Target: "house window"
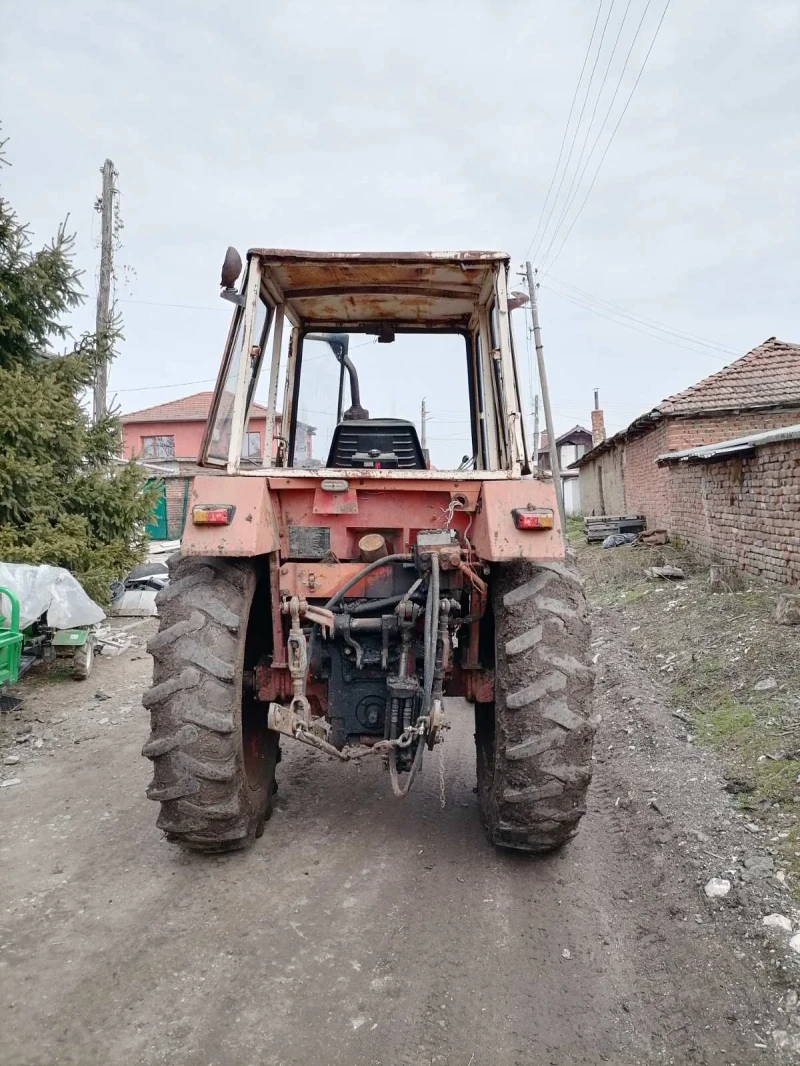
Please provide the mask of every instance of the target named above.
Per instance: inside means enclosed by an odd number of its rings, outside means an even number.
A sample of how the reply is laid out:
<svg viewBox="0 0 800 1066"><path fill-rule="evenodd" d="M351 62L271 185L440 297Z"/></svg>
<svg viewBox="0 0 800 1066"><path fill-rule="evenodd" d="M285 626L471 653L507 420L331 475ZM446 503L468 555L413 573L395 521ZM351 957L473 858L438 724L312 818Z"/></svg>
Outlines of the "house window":
<svg viewBox="0 0 800 1066"><path fill-rule="evenodd" d="M175 440L174 435L159 435L157 436L145 436L141 437L142 450L142 457L146 459L175 459Z"/></svg>
<svg viewBox="0 0 800 1066"><path fill-rule="evenodd" d="M242 458L260 458L261 452L261 443L260 432L247 431L244 436L242 451Z"/></svg>

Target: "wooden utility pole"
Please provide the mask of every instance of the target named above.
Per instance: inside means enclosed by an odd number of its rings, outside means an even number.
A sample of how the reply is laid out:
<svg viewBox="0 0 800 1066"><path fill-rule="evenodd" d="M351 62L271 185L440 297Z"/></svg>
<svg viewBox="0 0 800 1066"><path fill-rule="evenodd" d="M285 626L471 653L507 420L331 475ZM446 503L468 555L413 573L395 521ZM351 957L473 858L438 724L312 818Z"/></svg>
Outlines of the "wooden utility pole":
<svg viewBox="0 0 800 1066"><path fill-rule="evenodd" d="M537 393L534 397L533 448L533 464L534 470L538 473L539 437L539 397Z"/></svg>
<svg viewBox="0 0 800 1066"><path fill-rule="evenodd" d="M96 335L103 348L103 357L97 368L94 386L93 405L93 416L95 421L104 417L107 412L107 385L108 371L107 348L111 323L109 318L111 286L113 267L113 214L114 168L112 160L106 159L102 169L101 222L100 270L99 275L96 314Z"/></svg>
<svg viewBox="0 0 800 1066"><path fill-rule="evenodd" d="M526 271L531 307L536 355L542 399L543 403L551 466L562 530L562 536L566 544L566 523L563 496L563 488L560 473L560 467L555 435L544 359L535 282L531 262L526 261Z"/></svg>

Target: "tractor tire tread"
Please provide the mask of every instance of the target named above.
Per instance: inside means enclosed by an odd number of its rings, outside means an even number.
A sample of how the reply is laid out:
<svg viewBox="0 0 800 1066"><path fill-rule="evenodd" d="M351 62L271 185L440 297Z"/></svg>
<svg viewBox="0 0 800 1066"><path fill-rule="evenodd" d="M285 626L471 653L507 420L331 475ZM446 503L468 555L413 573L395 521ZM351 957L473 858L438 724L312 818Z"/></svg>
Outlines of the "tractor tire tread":
<svg viewBox="0 0 800 1066"><path fill-rule="evenodd" d="M265 782L250 786L245 770L242 744L241 693L245 633L240 632L240 619L247 619L257 582L257 570L250 560L230 561L205 558L169 559L171 582L159 595L160 631L148 644L154 660L153 685L142 700L150 711L152 732L142 751L153 763L153 779L146 793L162 805L157 823L169 840L194 850L214 853L249 846L261 832L271 810L276 753L272 755Z"/></svg>
<svg viewBox="0 0 800 1066"><path fill-rule="evenodd" d="M547 852L563 845L574 836L586 808L586 794L591 778L594 723L591 717L593 674L590 658L590 636L583 584L569 559L564 563L535 564L521 560L501 566L492 590L495 630L495 701L490 719L483 704L476 707L476 733L479 799L489 838L496 845L534 852Z"/></svg>

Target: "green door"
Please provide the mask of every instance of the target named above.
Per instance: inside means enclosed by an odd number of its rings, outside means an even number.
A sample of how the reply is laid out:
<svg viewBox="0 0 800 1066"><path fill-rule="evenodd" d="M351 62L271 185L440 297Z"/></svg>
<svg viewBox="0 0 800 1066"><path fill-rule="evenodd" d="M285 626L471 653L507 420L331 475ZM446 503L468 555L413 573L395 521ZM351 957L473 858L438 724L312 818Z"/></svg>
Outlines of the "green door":
<svg viewBox="0 0 800 1066"><path fill-rule="evenodd" d="M154 540L163 540L168 539L167 508L165 485L163 479L149 479L147 483L148 487L156 485L158 492L158 497L150 521L146 527L146 531L149 537Z"/></svg>

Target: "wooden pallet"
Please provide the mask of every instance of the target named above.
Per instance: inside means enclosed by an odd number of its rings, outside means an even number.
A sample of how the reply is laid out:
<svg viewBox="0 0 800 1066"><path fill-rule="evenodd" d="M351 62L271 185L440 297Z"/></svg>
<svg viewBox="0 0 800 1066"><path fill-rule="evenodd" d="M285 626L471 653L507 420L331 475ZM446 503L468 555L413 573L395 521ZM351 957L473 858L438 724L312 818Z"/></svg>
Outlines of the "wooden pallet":
<svg viewBox="0 0 800 1066"><path fill-rule="evenodd" d="M583 532L588 542L601 541L610 535L617 533L641 533L646 527L645 516L637 515L609 516L608 515L584 517Z"/></svg>

